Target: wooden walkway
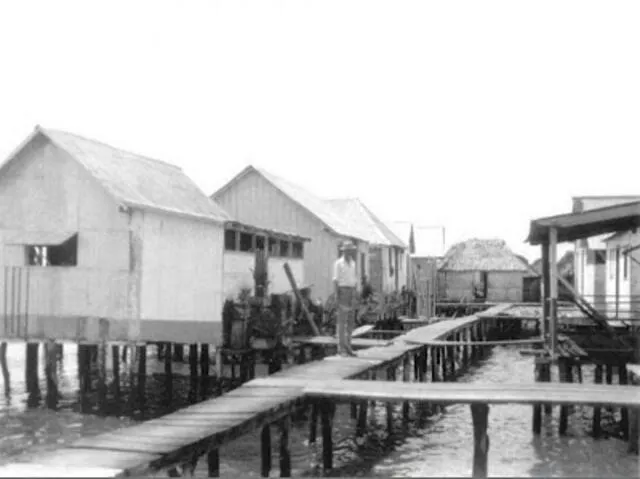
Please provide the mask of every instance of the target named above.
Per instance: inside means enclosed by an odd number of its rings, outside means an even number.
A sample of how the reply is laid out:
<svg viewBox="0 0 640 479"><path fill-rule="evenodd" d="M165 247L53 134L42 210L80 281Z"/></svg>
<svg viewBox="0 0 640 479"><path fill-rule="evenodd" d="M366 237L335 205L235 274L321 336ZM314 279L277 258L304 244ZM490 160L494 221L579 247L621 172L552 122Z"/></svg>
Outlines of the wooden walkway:
<svg viewBox="0 0 640 479"><path fill-rule="evenodd" d="M277 378L270 377L257 379L247 383L248 387L262 388L267 387L275 388L299 386L305 396L320 398L332 398L350 401L364 399L385 402L432 402L458 404L482 403L487 404L527 404L548 403L562 405L611 406L618 407L640 407L640 394L637 386L617 385L595 385L560 383L515 384L511 383L493 384L445 383L395 383L391 389L386 382L365 380L326 380Z"/></svg>
<svg viewBox="0 0 640 479"><path fill-rule="evenodd" d="M38 470L38 476L60 477L60 467L81 469L84 477L110 477L142 474L183 464L186 456L196 462L199 457L206 456L209 464L209 476L217 476L219 472L218 447L250 432L283 420L282 438L288 437L288 416L309 397L366 398L389 401L406 400L448 402L469 402L479 397L486 402L507 402L504 398L517 402L562 401L565 393L574 405L585 401L585 386L564 387L558 384L544 387L538 383L534 386L491 386L431 383L425 385L396 382L391 389L387 382L353 381L383 367L406 361L409 353L424 350L425 344L470 333L468 328L507 309L510 305L499 305L476 315L438 322L411 331L390 341L369 340L370 348L359 351L357 357L331 357L287 369L265 378L253 380L222 396L193 405L156 419L96 436L83 438L55 451L40 454L32 463ZM632 393L621 387L606 386L604 391L595 388L592 393L607 404L638 405L638 395L634 392L635 402L627 397ZM18 475L12 465L0 469L0 474ZM322 383L310 382L308 378L322 378ZM327 339L317 338L321 343Z"/></svg>

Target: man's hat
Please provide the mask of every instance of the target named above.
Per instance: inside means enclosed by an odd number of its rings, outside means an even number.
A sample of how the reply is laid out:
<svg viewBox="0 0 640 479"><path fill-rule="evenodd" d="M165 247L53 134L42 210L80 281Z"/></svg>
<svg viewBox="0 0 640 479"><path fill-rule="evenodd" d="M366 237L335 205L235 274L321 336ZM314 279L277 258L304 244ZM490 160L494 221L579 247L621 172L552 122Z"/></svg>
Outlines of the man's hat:
<svg viewBox="0 0 640 479"><path fill-rule="evenodd" d="M346 240L342 242L340 246L340 251L352 250L356 250L357 248L355 244L351 241L350 240Z"/></svg>

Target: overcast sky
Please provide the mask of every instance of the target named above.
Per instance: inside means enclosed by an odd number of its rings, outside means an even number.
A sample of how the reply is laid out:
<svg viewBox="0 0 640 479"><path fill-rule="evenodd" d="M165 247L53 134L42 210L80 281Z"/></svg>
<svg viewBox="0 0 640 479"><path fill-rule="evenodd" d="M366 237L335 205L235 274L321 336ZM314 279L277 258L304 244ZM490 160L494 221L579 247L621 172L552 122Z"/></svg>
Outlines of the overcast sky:
<svg viewBox="0 0 640 479"><path fill-rule="evenodd" d="M445 225L449 244L471 237L503 237L515 251L535 259L539 251L524 244L531 218L569 211L573 194L639 194L640 116L640 1L539 1L329 1L113 1L0 1L0 156L5 157L39 124L80 134L179 165L209 194L251 162L322 195L359 197L384 219Z"/></svg>

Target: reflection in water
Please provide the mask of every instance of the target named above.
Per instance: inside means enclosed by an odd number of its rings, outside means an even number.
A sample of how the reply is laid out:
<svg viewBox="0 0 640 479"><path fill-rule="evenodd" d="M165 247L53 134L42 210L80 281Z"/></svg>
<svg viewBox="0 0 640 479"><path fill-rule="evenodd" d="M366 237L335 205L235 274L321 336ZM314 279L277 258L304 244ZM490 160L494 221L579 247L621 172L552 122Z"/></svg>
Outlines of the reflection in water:
<svg viewBox="0 0 640 479"><path fill-rule="evenodd" d="M190 376L188 363L172 363L173 381L165 374L165 364L149 353L146 379L131 373L131 353L115 368L114 349L108 350L106 390L100 394L95 360L88 360L86 370L91 370L93 381L86 381L78 376L78 356L91 358L91 353L73 345L65 345L57 365L58 378L55 408L50 409L38 397L41 391L48 391L45 376L28 385L25 376L25 344L10 344L7 350L7 374L3 374L5 396L0 399L0 462L9 462L21 454L26 459L37 456L40 451L55 448L84 436L93 435L166 413L186 405L192 400L209 396L220 387L215 381L194 381ZM355 438L355 422L350 417L349 407L339 407L336 414L334 437L335 469L332 476L470 476L473 447L472 423L469 407L462 405L449 406L440 414L402 425L400 405L394 406L396 420L392 436L387 435L386 409L384 404L377 403L371 411L367 434L362 438ZM576 408L569 422L569 434L563 438L558 435L558 411L551 417L543 416L543 434L537 438L531 433L531 406L503 405L491 407L489 430L491 445L489 456L489 476L521 476L529 477L560 476L623 477L638 476L637 457L626 454L626 443L616 439L593 440L589 436L591 412L590 408ZM467 382L494 383L517 381L534 382L532 357L521 356L516 349L496 348L491 356L459 380ZM225 476L260 476L260 432L256 431L221 448L221 473ZM310 447L307 443L309 427L305 421L296 421L290 435L293 475L319 475L320 445ZM278 472L278 436L273 434L273 476ZM593 371L584 370L584 382L593 383ZM207 475L204 459L199 465L198 474Z"/></svg>

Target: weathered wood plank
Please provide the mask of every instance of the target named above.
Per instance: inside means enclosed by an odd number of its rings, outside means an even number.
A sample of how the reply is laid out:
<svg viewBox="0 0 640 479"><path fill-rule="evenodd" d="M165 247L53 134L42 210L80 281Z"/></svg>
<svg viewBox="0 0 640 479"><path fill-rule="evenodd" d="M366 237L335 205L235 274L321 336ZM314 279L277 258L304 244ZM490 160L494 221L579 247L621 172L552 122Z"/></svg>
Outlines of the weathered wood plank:
<svg viewBox="0 0 640 479"><path fill-rule="evenodd" d="M150 464L161 457L159 455L120 451L105 451L92 449L72 448L63 448L52 452L39 454L34 462L39 466L58 467L91 467L113 469L125 471L133 475L144 470Z"/></svg>
<svg viewBox="0 0 640 479"><path fill-rule="evenodd" d="M35 464L19 463L14 463L5 465L0 467L0 477L32 477L36 478L47 477L76 477L80 478L87 477L119 477L124 475L124 471L117 469L86 466L56 466Z"/></svg>
<svg viewBox="0 0 640 479"><path fill-rule="evenodd" d="M386 383L358 380L328 381L308 380L305 389L305 394L312 397L355 399L367 398L371 400L390 401L436 401L440 403L487 403L500 404L513 403L522 404L549 403L573 405L603 405L639 407L640 397L637 387L616 385L596 386L565 383L561 384L556 383L552 384L539 383L530 385L514 384L492 384L434 383L430 384L410 383L396 383L392 389Z"/></svg>

